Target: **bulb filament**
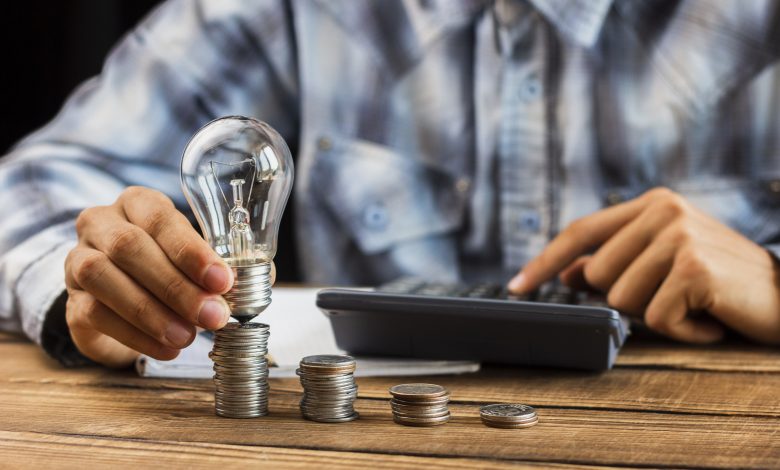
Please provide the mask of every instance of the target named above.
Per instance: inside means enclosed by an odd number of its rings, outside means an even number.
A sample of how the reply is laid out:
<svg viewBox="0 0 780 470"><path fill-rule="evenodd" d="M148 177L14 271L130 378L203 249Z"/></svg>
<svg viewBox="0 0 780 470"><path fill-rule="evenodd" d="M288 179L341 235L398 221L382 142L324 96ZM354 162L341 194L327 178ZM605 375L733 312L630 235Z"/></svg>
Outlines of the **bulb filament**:
<svg viewBox="0 0 780 470"><path fill-rule="evenodd" d="M229 236L231 253L234 261L233 265L240 266L252 265L254 261L254 237L249 224L250 218L250 212L244 207L243 194L242 189L245 182L243 179L234 179L230 181L233 192L233 206L230 211L229 216L231 226Z"/></svg>

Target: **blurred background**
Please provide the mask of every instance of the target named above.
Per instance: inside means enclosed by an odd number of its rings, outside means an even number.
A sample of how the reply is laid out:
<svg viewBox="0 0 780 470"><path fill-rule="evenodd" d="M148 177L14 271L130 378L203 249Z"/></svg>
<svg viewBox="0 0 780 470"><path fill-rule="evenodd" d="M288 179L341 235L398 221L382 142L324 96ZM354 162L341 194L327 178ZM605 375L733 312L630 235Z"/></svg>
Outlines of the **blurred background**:
<svg viewBox="0 0 780 470"><path fill-rule="evenodd" d="M100 72L103 62L111 48L152 9L162 1L158 0L25 0L4 3L0 20L0 44L2 48L2 86L0 90L0 108L3 113L0 129L0 158L21 138L45 124L55 116L70 93L82 82ZM294 248L292 221L292 204L288 204L280 231L279 251L276 257L278 281L300 281Z"/></svg>

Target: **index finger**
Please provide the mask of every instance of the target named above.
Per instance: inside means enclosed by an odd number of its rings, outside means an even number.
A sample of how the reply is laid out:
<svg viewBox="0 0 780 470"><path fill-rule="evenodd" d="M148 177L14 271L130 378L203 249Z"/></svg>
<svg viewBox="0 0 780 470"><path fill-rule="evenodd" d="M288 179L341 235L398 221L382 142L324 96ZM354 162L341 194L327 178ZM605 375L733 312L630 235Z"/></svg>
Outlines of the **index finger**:
<svg viewBox="0 0 780 470"><path fill-rule="evenodd" d="M639 197L628 202L604 209L575 221L566 228L546 246L544 250L527 264L516 277L509 282L508 289L514 293L520 294L530 292L552 278L582 255L588 252L608 239L640 213L647 204L647 198Z"/></svg>
<svg viewBox="0 0 780 470"><path fill-rule="evenodd" d="M122 207L128 220L148 233L157 243L176 267L195 282L211 292L221 294L229 290L233 282L233 273L226 264L211 248L208 244L192 227L186 217L177 210L170 199L156 191L144 188L129 189L122 198Z"/></svg>

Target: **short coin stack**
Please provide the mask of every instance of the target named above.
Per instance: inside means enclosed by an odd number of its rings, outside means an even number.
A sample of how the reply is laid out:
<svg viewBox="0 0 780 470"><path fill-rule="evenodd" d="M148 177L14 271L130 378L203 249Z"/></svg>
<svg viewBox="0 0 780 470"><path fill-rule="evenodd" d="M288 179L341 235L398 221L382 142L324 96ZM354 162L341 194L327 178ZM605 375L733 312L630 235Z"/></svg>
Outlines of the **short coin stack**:
<svg viewBox="0 0 780 470"><path fill-rule="evenodd" d="M492 404L481 407L480 412L480 416L483 423L488 426L498 428L524 428L534 426L538 421L538 417L534 408L530 406L521 404Z"/></svg>
<svg viewBox="0 0 780 470"><path fill-rule="evenodd" d="M318 422L335 423L351 421L358 418L358 414L353 407L357 394L358 387L355 383L353 374L356 368L356 363L353 357L340 355L316 355L303 357L296 372L299 376L304 392L300 405L302 415L307 419Z"/></svg>
<svg viewBox="0 0 780 470"><path fill-rule="evenodd" d="M448 409L449 393L444 387L435 384L414 383L396 385L389 390L393 397L390 401L393 413L393 418L396 423L411 426L434 426L443 424L449 421L450 413Z"/></svg>
<svg viewBox="0 0 780 470"><path fill-rule="evenodd" d="M215 333L213 350L208 355L214 361L215 403L216 415L232 418L251 418L268 415L268 363L266 358L269 333L268 325L257 323L243 323L231 322Z"/></svg>

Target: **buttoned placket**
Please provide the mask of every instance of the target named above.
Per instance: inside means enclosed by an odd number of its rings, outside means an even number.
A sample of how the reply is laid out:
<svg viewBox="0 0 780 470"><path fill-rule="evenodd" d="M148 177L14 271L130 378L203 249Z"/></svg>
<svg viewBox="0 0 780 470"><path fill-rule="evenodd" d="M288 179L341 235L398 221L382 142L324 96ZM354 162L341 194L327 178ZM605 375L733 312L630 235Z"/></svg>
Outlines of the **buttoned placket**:
<svg viewBox="0 0 780 470"><path fill-rule="evenodd" d="M525 264L546 245L550 222L550 200L548 170L549 141L545 83L547 70L546 61L548 36L543 22L535 12L526 9L525 14L508 24L499 20L499 40L504 62L501 95L502 112L498 135L498 180L499 188L501 240L505 268L516 268ZM501 9L497 9L497 14L501 16Z"/></svg>

